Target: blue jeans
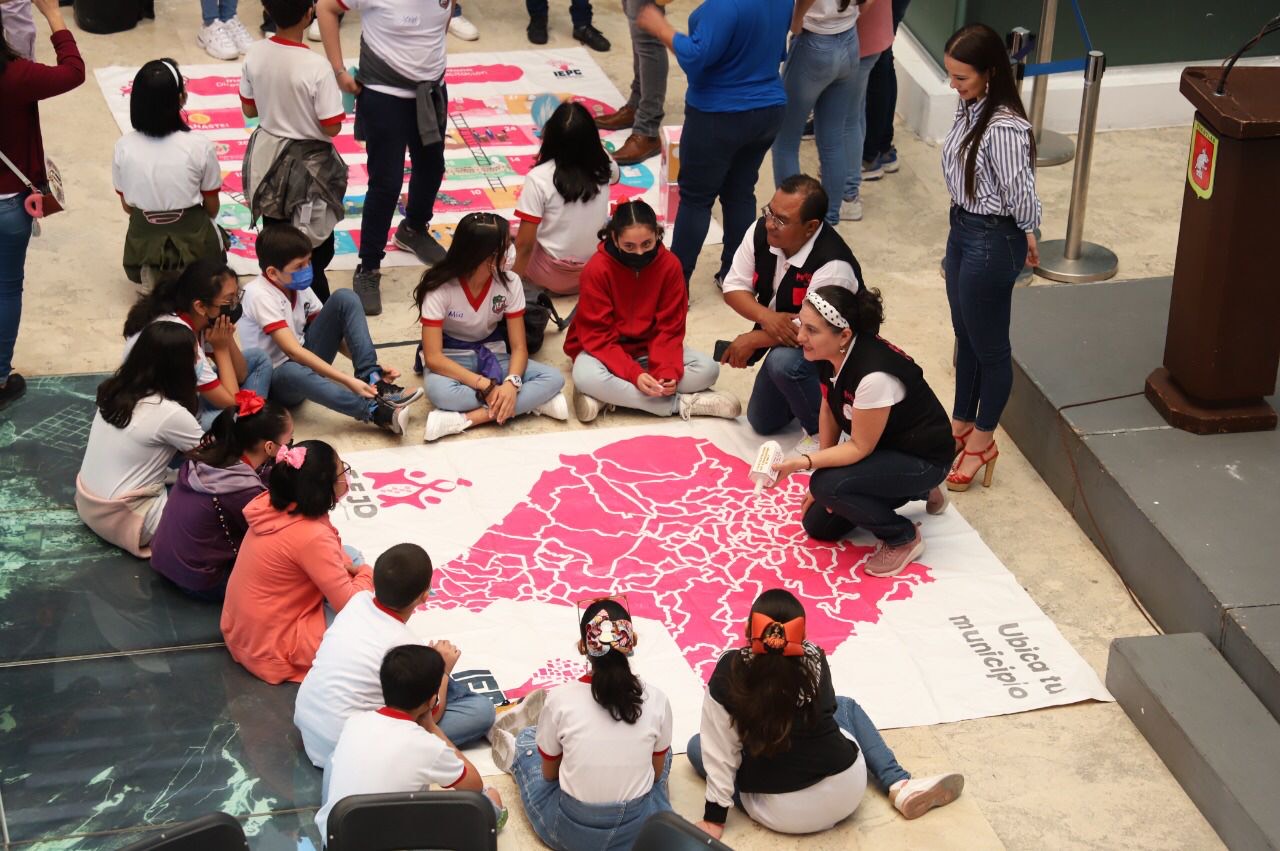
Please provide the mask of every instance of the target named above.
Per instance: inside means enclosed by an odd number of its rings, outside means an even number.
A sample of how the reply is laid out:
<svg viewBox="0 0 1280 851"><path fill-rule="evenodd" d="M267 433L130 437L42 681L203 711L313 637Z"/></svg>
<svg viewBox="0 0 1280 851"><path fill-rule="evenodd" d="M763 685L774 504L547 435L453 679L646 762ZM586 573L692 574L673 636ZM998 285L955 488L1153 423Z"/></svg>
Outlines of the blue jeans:
<svg viewBox="0 0 1280 851"><path fill-rule="evenodd" d="M771 435L787 427L794 418L799 421L806 434L818 435L819 417L822 398L816 366L804 358L802 350L798 347L776 346L770 350L760 365L747 408L747 421L758 434Z"/></svg>
<svg viewBox="0 0 1280 851"><path fill-rule="evenodd" d="M852 698L837 695L835 719L840 729L853 736L863 754L872 779L881 790L886 792L893 784L910 778L911 774L901 767L879 731L865 712ZM695 734L688 744L687 755L695 771L702 777L706 777L701 749L700 734ZM737 792L735 788L735 802L737 802Z"/></svg>
<svg viewBox="0 0 1280 851"><path fill-rule="evenodd" d="M522 376L523 383L517 394L515 411L517 415L524 414L553 399L564 387L564 377L557 370L530 359ZM454 379L424 370L423 381L426 394L432 405L438 409L465 413L482 407L474 389ZM473 372L477 371L476 356L470 353L454 356L450 354L450 359L464 368ZM498 354L497 358L506 375L510 362L509 354Z"/></svg>
<svg viewBox="0 0 1280 851"><path fill-rule="evenodd" d="M953 205L950 216L951 225L943 264L953 327L957 342L955 398L952 415L957 420L975 423L979 431L994 431L1010 395L1012 384L1010 329L1012 291L1017 277L1024 265L1028 248L1026 235L1010 217L978 216Z"/></svg>
<svg viewBox="0 0 1280 851"><path fill-rule="evenodd" d="M879 54L868 80L866 99L866 129L863 147L862 160L869 162L893 148L893 127L897 98L897 84L892 44ZM911 0L892 0L892 12L893 28L895 35Z"/></svg>
<svg viewBox="0 0 1280 851"><path fill-rule="evenodd" d="M366 381L377 366L377 359L359 297L350 289L340 289L333 292L321 311L308 328L305 335L304 348L329 363L333 361L344 341L354 367L355 376ZM274 369L270 389L270 398L287 407L294 407L307 399L360 421L370 421L373 409L373 400L368 399L296 362L287 361Z"/></svg>
<svg viewBox="0 0 1280 851"><path fill-rule="evenodd" d="M679 176L680 204L670 248L681 263L687 286L692 276L709 227L712 208L717 196L720 200L724 229L724 238L718 275L725 274L742 239L757 217L755 188L763 158L773 143L785 107L778 105L740 112L722 113L704 112L686 104L681 146L681 167Z"/></svg>
<svg viewBox="0 0 1280 851"><path fill-rule="evenodd" d="M27 213L23 205L27 192L11 198L0 200L0 382L6 382L12 370L12 359L21 320L25 261L32 230L32 219Z"/></svg>
<svg viewBox="0 0 1280 851"><path fill-rule="evenodd" d="M273 370L270 356L260 349L253 348L242 351L248 371L245 380L239 384L242 390L251 390L264 399L268 397L272 382ZM197 415L201 426L207 431L217 417L224 409L214 407L201 395Z"/></svg>
<svg viewBox="0 0 1280 851"><path fill-rule="evenodd" d="M438 722L439 729L458 747L464 747L483 738L493 725L496 717L496 709L487 696L474 693L465 685L450 677L447 688L447 698L445 712Z"/></svg>
<svg viewBox="0 0 1280 851"><path fill-rule="evenodd" d="M541 767L542 759L536 745L536 727L528 727L516 739L516 754L511 770L517 784L529 822L540 839L555 851L630 851L644 823L652 814L671 810L667 785L672 756L668 750L662 776L645 796L628 801L612 804L589 804L578 801L563 792L558 782L543 778Z"/></svg>
<svg viewBox="0 0 1280 851"><path fill-rule="evenodd" d="M853 87L853 100L846 115L844 130L848 168L843 196L848 200L858 197L862 180L861 173L861 166L866 128L866 103L867 85L871 72L879 57L878 53L863 57L859 61ZM815 120L815 132L818 124Z"/></svg>
<svg viewBox="0 0 1280 851"><path fill-rule="evenodd" d="M593 18L592 6L589 0L571 0L570 11L573 29L591 25ZM527 12L531 19L537 17L546 18L549 11L549 5L548 0L525 0Z"/></svg>
<svg viewBox="0 0 1280 851"><path fill-rule="evenodd" d="M912 500L925 499L931 489L942 483L950 468L895 450L878 448L859 462L845 466L819 469L811 476L809 489L815 500L803 518L804 530L814 539L824 541L839 540L858 527L866 529L887 545L896 546L910 542L917 533L912 521L898 514L896 510Z"/></svg>
<svg viewBox="0 0 1280 851"><path fill-rule="evenodd" d="M238 0L200 0L203 23L206 27L216 20L225 22L236 16Z"/></svg>
<svg viewBox="0 0 1280 851"><path fill-rule="evenodd" d="M384 256L392 219L395 214L405 180L404 161L407 149L411 164L404 218L414 228L422 230L431 219L434 206L444 175L444 141L428 146L422 144L418 127L415 99L398 97L364 88L358 96L357 113L365 136L369 182L364 205L359 254L362 267L367 270L378 269ZM439 121L443 134L445 116L440 114Z"/></svg>
<svg viewBox="0 0 1280 851"><path fill-rule="evenodd" d="M857 29L855 25L843 33L824 35L804 31L793 38L783 70L783 80L787 95L787 104L773 148L773 164L775 184L801 172L799 151L802 134L809 115L813 114L822 183L830 201L825 221L834 225L839 223L839 208L849 169L845 131L848 113L857 99L856 85L859 78L859 45Z"/></svg>

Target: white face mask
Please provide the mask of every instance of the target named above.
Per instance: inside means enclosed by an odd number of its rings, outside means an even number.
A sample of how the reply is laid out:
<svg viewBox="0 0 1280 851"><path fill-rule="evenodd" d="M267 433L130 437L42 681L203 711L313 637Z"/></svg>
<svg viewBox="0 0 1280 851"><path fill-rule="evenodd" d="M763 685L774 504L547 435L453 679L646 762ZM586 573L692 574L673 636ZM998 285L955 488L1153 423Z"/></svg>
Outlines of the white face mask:
<svg viewBox="0 0 1280 851"><path fill-rule="evenodd" d="M513 267L516 256L516 251L513 243L508 248L506 253L500 263L495 262L495 270L505 273L510 273Z"/></svg>

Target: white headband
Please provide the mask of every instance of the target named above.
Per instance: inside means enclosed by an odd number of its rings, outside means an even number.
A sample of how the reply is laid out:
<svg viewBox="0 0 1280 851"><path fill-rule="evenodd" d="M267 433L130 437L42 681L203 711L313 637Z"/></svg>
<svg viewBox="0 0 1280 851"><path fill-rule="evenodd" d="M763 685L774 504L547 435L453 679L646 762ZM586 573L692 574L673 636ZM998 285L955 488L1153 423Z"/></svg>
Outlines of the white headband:
<svg viewBox="0 0 1280 851"><path fill-rule="evenodd" d="M804 299L821 314L825 320L833 326L840 329L850 329L850 324L832 305L821 296L815 293L809 293Z"/></svg>
<svg viewBox="0 0 1280 851"><path fill-rule="evenodd" d="M168 69L173 77L178 90L181 91L182 87L181 79L176 65L166 60L161 60L163 65Z"/></svg>

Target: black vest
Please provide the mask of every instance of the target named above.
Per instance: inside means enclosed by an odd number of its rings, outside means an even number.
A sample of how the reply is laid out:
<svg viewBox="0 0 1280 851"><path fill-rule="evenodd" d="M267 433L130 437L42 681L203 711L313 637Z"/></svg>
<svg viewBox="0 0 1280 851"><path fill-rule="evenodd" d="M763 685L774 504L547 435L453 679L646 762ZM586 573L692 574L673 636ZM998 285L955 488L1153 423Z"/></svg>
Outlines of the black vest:
<svg viewBox="0 0 1280 851"><path fill-rule="evenodd" d="M858 281L865 286L859 264L848 246L832 227L823 223L808 257L802 266L791 266L780 281L777 290L776 311L783 313L798 313L809 288L813 273L829 262L840 260L851 266ZM778 260L768 244L764 219L760 218L754 230L755 278L755 290L758 303L768 309L775 293L773 282Z"/></svg>
<svg viewBox="0 0 1280 851"><path fill-rule="evenodd" d="M834 386L829 383L835 368L826 360L819 364L819 378L830 409L841 431L848 435L851 431L850 414L858 385L866 375L877 372L887 373L903 383L906 394L904 399L892 406L887 423L876 448L893 449L939 465L950 466L953 460L954 442L947 413L925 380L921 369L910 357L878 336L859 334Z"/></svg>

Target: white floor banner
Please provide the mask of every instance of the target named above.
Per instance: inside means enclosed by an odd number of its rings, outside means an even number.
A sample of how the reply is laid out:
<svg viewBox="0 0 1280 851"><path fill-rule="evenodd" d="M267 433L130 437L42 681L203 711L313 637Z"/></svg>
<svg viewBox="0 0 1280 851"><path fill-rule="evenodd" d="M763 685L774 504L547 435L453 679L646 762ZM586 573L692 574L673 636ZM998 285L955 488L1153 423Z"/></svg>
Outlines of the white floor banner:
<svg viewBox="0 0 1280 851"><path fill-rule="evenodd" d="M875 544L864 532L837 544L812 542L799 524L798 508L806 486L804 475L755 497L747 472L761 440L743 423L679 420L641 428L598 428L354 453L344 459L355 468L351 492L332 516L346 543L361 549L372 563L385 548L406 540L424 545L435 563L434 598L410 623L424 636L450 638L464 651L460 664L476 690L500 689L510 697L579 676L585 669L577 650L576 602L608 594L624 594L641 625L636 668L669 695L675 708L677 751L697 729L701 687L722 650L741 644L750 603L765 588L786 587L806 606L808 636L829 653L837 693L856 697L880 728L914 726L1004 714L1087 700L1111 700L1095 674L953 506L938 518L926 515L920 502L906 509L921 525L927 548L922 560L892 579L869 578L859 567Z"/></svg>
<svg viewBox="0 0 1280 851"><path fill-rule="evenodd" d="M595 116L611 112L625 102L614 84L583 47L562 49L450 54L446 78L450 101L445 149L446 176L434 208L431 232L447 247L456 222L468 212L494 211L511 220L525 174L536 164L540 143L532 112L542 94L582 102ZM182 66L188 97L184 113L192 131L208 135L215 143L224 178L218 221L232 237L229 261L239 274L257 274L255 239L241 181L241 166L248 139L258 121L243 118L239 97L240 64L234 63ZM349 115L334 143L349 166L349 184L345 200L346 217L338 226L332 270L354 269L358 261L363 207L368 184L364 144L354 139L354 116ZM615 202L640 197L661 213L665 208L665 183L658 155L638 165L622 167L620 181L610 188ZM137 68L114 66L95 70L98 84L122 133L130 131L129 98ZM417 258L388 244L385 265L417 265ZM602 136L611 151L621 146L630 131L622 130ZM719 242L723 233L713 220L707 243ZM404 196L392 226L402 217Z"/></svg>

